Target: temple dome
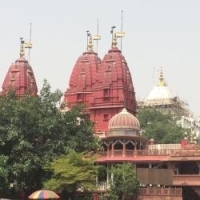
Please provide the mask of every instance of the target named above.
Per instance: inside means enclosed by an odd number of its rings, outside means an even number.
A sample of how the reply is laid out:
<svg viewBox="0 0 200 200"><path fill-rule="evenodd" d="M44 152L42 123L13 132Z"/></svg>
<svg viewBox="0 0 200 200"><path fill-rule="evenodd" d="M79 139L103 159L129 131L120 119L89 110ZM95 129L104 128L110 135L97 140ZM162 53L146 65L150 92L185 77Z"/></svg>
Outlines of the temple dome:
<svg viewBox="0 0 200 200"><path fill-rule="evenodd" d="M91 92L92 90L92 88L96 82L96 72L98 69L101 63L101 59L98 57L97 53L93 51L92 37L90 37L89 42L87 47L87 51L82 54L77 60L74 67L70 77L69 86L66 91L65 94L65 102L67 101L67 97L70 93L79 92Z"/></svg>
<svg viewBox="0 0 200 200"><path fill-rule="evenodd" d="M161 105L170 104L172 103L172 99L174 98L170 90L164 80L164 78L162 70L161 70L159 75L159 79L157 84L150 92L144 103L146 106Z"/></svg>
<svg viewBox="0 0 200 200"><path fill-rule="evenodd" d="M15 93L15 95L20 97L23 96L27 95L36 96L38 91L36 82L32 68L29 63L25 58L25 49L28 48L32 48L32 44L24 41L23 38L20 38L21 41L20 46L20 56L9 68L2 85L2 89L1 95L7 95L10 91Z"/></svg>
<svg viewBox="0 0 200 200"><path fill-rule="evenodd" d="M93 51L86 51L88 52L84 52L78 59L73 69L72 73L70 77L69 86L70 91L72 92L91 91L94 84L95 84L96 79L96 71L97 71L99 66L100 66L101 61L97 54Z"/></svg>
<svg viewBox="0 0 200 200"><path fill-rule="evenodd" d="M110 98L111 96L110 101L109 103L116 104L121 104L123 109L123 107L124 107L128 109L130 113L135 114L136 114L136 103L134 86L132 81L132 77L126 60L121 51L117 46L117 39L116 34L114 34L111 49L104 56L101 63L101 67L98 71L97 83L99 84L96 86L104 90L109 90ZM117 110L114 114L118 113L120 111L118 110Z"/></svg>
<svg viewBox="0 0 200 200"><path fill-rule="evenodd" d="M151 92L149 94L147 98L147 100L162 99L169 99L173 98L173 97L168 87L164 86L155 86Z"/></svg>
<svg viewBox="0 0 200 200"><path fill-rule="evenodd" d="M23 96L27 95L36 96L38 91L36 82L32 68L28 62L25 58L21 57L22 58L17 59L9 68L2 85L3 92L2 90L1 95L5 95L11 91L15 92L15 95L18 96Z"/></svg>
<svg viewBox="0 0 200 200"><path fill-rule="evenodd" d="M137 135L139 134L140 126L139 120L133 115L130 113L124 108L122 111L111 118L108 125L108 135L111 136L115 135L117 136L122 135L124 136Z"/></svg>

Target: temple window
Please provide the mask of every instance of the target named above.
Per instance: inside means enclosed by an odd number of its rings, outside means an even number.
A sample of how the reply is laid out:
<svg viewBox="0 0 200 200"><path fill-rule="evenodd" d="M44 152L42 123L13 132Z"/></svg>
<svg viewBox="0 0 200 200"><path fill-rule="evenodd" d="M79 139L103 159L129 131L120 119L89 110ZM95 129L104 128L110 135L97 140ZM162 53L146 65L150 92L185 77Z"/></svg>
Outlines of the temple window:
<svg viewBox="0 0 200 200"><path fill-rule="evenodd" d="M110 92L108 88L107 88L103 90L103 96L105 97L109 97L110 96Z"/></svg>
<svg viewBox="0 0 200 200"><path fill-rule="evenodd" d="M104 121L108 121L108 114L103 114L103 119Z"/></svg>
<svg viewBox="0 0 200 200"><path fill-rule="evenodd" d="M81 93L77 93L77 101L82 101L83 99L83 94Z"/></svg>

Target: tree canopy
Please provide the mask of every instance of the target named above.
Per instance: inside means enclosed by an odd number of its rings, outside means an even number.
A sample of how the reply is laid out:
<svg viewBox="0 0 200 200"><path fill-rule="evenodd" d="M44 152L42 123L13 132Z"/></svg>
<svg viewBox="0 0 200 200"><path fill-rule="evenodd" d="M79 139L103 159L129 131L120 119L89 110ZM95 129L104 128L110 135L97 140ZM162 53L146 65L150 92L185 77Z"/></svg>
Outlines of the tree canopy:
<svg viewBox="0 0 200 200"><path fill-rule="evenodd" d="M137 116L140 122L141 129L142 133L142 135L146 136L149 139L154 139L156 143L164 144L171 143L180 143L180 142L184 137L184 131L181 127L177 125L176 120L173 119L173 116L161 113L161 112L155 109L151 108L143 108L145 109L140 109Z"/></svg>
<svg viewBox="0 0 200 200"><path fill-rule="evenodd" d="M139 183L136 176L136 172L132 164L130 163L126 163L122 164L117 164L112 168L111 173L112 175L111 186L108 199L114 200L118 200L133 199L137 196L137 192L139 187Z"/></svg>
<svg viewBox="0 0 200 200"><path fill-rule="evenodd" d="M41 188L44 180L50 175L44 171L43 166L57 158L61 155L66 154L72 149L78 152L95 150L98 146L98 139L94 137L93 126L92 122L85 118L82 112L82 107L78 106L68 112L60 112L58 105L59 105L62 94L59 90L51 93L51 87L45 80L43 87L38 97L27 96L19 98L12 94L0 98L0 181L0 188L5 190L5 185L8 185L7 189L19 190L24 189L29 191ZM6 191L0 193L5 195ZM78 121L78 123L76 119L82 119Z"/></svg>
<svg viewBox="0 0 200 200"><path fill-rule="evenodd" d="M90 154L84 153L76 153L75 151L71 151L69 154L60 156L59 158L53 161L50 165L46 167L46 170L51 171L52 171L53 174L51 178L44 183L44 187L51 190L57 191L61 193L66 193L71 194L71 198L72 198L74 193L79 190L83 191L87 191L90 190L90 191L95 188L96 180L97 168L94 164L94 159Z"/></svg>

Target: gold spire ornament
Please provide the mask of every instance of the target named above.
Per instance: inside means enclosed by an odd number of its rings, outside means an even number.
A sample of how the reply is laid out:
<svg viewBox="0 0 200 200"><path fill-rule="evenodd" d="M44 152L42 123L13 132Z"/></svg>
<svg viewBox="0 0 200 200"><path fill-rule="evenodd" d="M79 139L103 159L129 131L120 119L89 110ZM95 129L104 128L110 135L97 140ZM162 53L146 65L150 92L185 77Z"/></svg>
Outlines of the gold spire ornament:
<svg viewBox="0 0 200 200"><path fill-rule="evenodd" d="M101 39L101 36L99 35L93 35L93 37L90 33L88 42L87 47L87 51L91 51L89 52L93 51L93 40L96 40L97 41Z"/></svg>
<svg viewBox="0 0 200 200"><path fill-rule="evenodd" d="M93 52L93 40L91 34L89 37L88 47L87 45L87 50L91 52L92 50Z"/></svg>
<svg viewBox="0 0 200 200"><path fill-rule="evenodd" d="M122 32L115 32L114 34L114 28L116 27L112 27L111 33L112 35L112 48L115 47L117 47L118 42L117 39L120 38L122 39L125 35L125 32L120 31Z"/></svg>
<svg viewBox="0 0 200 200"><path fill-rule="evenodd" d="M116 45L118 44L117 41L117 37L116 33L114 33L112 42L112 46L113 48L118 46Z"/></svg>
<svg viewBox="0 0 200 200"><path fill-rule="evenodd" d="M166 86L166 84L164 80L164 77L162 69L161 68L159 75L158 86Z"/></svg>
<svg viewBox="0 0 200 200"><path fill-rule="evenodd" d="M20 46L20 58L23 58L25 54L25 48L31 49L32 48L32 44L27 42L25 42L23 38L20 38L21 41Z"/></svg>

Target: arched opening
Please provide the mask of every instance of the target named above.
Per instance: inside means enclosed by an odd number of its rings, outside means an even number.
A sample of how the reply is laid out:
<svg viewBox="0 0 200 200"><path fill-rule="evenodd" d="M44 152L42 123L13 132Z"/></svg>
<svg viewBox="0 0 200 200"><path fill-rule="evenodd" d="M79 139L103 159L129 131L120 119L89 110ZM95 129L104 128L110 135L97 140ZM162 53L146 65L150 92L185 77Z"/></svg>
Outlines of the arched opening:
<svg viewBox="0 0 200 200"><path fill-rule="evenodd" d="M134 150L135 148L135 146L133 142L131 141L127 141L126 144L126 150Z"/></svg>
<svg viewBox="0 0 200 200"><path fill-rule="evenodd" d="M121 141L116 141L114 145L114 150L123 150L123 145Z"/></svg>
<svg viewBox="0 0 200 200"><path fill-rule="evenodd" d="M105 143L102 144L103 151L108 151L108 145Z"/></svg>

